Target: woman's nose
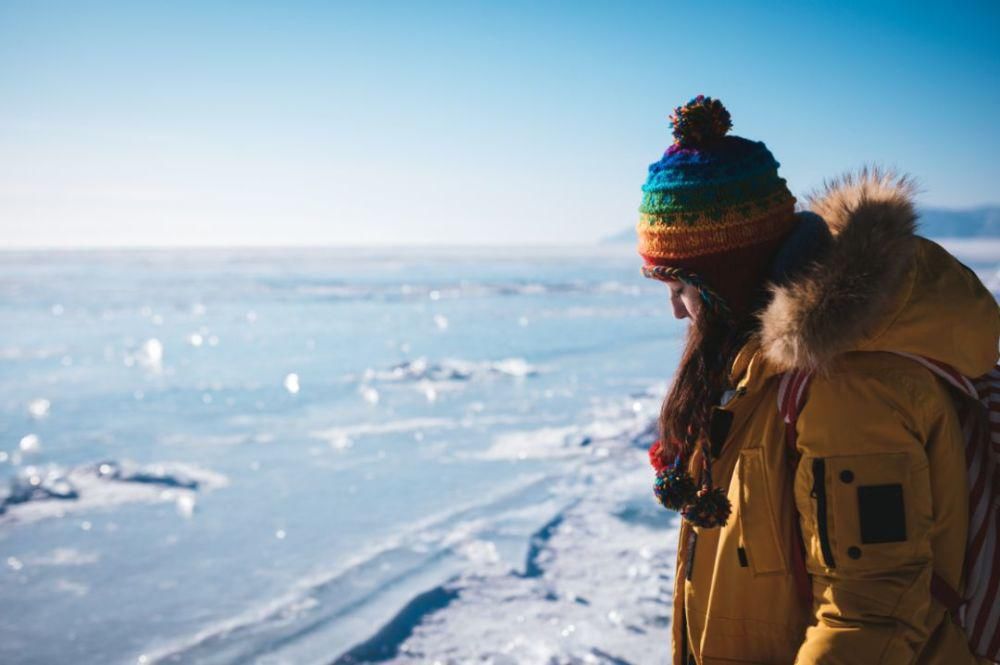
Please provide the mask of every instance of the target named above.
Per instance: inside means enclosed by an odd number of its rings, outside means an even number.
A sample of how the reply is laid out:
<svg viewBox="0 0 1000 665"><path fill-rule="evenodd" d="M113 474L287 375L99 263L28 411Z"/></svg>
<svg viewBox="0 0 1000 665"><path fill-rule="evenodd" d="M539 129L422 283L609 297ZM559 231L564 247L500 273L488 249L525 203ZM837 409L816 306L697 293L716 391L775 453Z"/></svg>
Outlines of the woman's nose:
<svg viewBox="0 0 1000 665"><path fill-rule="evenodd" d="M675 318L680 319L687 318L689 314L683 302L680 298L671 298L671 303L673 307L674 313Z"/></svg>

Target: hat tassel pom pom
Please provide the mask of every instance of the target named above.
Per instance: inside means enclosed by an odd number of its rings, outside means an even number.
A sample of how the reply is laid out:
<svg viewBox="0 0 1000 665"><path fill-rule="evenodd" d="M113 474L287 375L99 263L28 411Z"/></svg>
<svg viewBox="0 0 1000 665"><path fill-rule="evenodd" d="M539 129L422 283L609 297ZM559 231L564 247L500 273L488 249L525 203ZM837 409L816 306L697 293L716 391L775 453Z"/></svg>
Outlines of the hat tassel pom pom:
<svg viewBox="0 0 1000 665"><path fill-rule="evenodd" d="M649 451L650 461L656 472L656 478L654 484L654 494L657 499L665 508L679 512L684 505L695 498L697 490L697 485L686 469L681 456L677 455L669 465L664 460L664 451L660 441L655 441Z"/></svg>
<svg viewBox="0 0 1000 665"><path fill-rule="evenodd" d="M725 525L731 513L731 504L722 488L705 486L696 492L696 497L681 510L682 517L695 526L706 528L713 528Z"/></svg>
<svg viewBox="0 0 1000 665"><path fill-rule="evenodd" d="M696 496L697 487L692 477L687 471L682 469L676 464L658 472L654 484L654 494L659 502L667 509L679 511Z"/></svg>
<svg viewBox="0 0 1000 665"><path fill-rule="evenodd" d="M659 440L653 443L649 450L650 461L656 472L656 478L654 484L654 496L665 508L680 512L683 518L695 526L706 528L725 526L732 511L731 503L722 488L712 487L710 458L706 449L705 453L704 470L701 489L688 471L683 455L676 454L670 462L662 444Z"/></svg>

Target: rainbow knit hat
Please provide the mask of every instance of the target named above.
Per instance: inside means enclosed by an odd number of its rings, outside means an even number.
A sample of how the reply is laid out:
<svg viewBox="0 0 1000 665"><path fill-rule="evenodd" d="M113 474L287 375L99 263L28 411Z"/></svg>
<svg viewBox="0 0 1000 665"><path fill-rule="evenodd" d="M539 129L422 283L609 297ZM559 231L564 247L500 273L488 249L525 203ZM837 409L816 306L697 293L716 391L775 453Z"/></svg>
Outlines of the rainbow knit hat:
<svg viewBox="0 0 1000 665"><path fill-rule="evenodd" d="M650 165L637 227L639 253L645 261L641 272L649 278L684 281L697 287L705 304L732 321L747 316L774 254L797 220L794 212L795 200L777 171L779 164L763 143L726 134L732 125L730 114L719 101L700 94L681 107L677 107L670 118L675 139L660 160Z"/></svg>

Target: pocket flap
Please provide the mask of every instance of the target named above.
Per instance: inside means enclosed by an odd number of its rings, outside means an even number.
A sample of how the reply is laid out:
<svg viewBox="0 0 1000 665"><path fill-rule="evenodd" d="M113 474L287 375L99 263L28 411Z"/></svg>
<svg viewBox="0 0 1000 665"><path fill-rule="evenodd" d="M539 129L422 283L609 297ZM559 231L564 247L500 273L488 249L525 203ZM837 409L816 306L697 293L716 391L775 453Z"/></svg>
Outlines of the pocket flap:
<svg viewBox="0 0 1000 665"><path fill-rule="evenodd" d="M787 569L786 558L780 544L773 505L772 492L780 492L780 488L771 485L768 470L765 465L761 447L741 450L737 468L739 487L739 517L747 558L754 575L784 573Z"/></svg>

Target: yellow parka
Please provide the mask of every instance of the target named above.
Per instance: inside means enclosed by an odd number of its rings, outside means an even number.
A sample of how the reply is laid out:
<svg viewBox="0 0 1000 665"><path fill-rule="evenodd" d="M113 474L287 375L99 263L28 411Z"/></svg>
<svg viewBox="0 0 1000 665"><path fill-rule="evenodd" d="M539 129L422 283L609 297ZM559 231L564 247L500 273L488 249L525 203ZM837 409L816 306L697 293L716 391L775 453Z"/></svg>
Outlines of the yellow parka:
<svg viewBox="0 0 1000 665"><path fill-rule="evenodd" d="M773 298L759 314L761 329L739 352L730 370L737 392L722 408L732 413L732 424L712 463L716 485L727 489L733 512L724 528L704 529L685 524L681 527L674 600L673 665L716 665L738 663L853 665L872 663L961 665L978 662L969 651L964 634L928 590L933 571L960 592L964 589L963 565L968 521L967 487L962 435L949 389L926 368L890 351L902 351L937 358L973 378L988 372L997 361L1000 320L997 303L975 274L936 243L916 235L911 185L905 180L864 172L839 178L810 198L811 211L821 216L834 236L829 252L789 283L772 289ZM780 372L794 368L818 369L797 423L799 461L788 457L776 400ZM796 508L814 600L805 607L791 571Z"/></svg>

